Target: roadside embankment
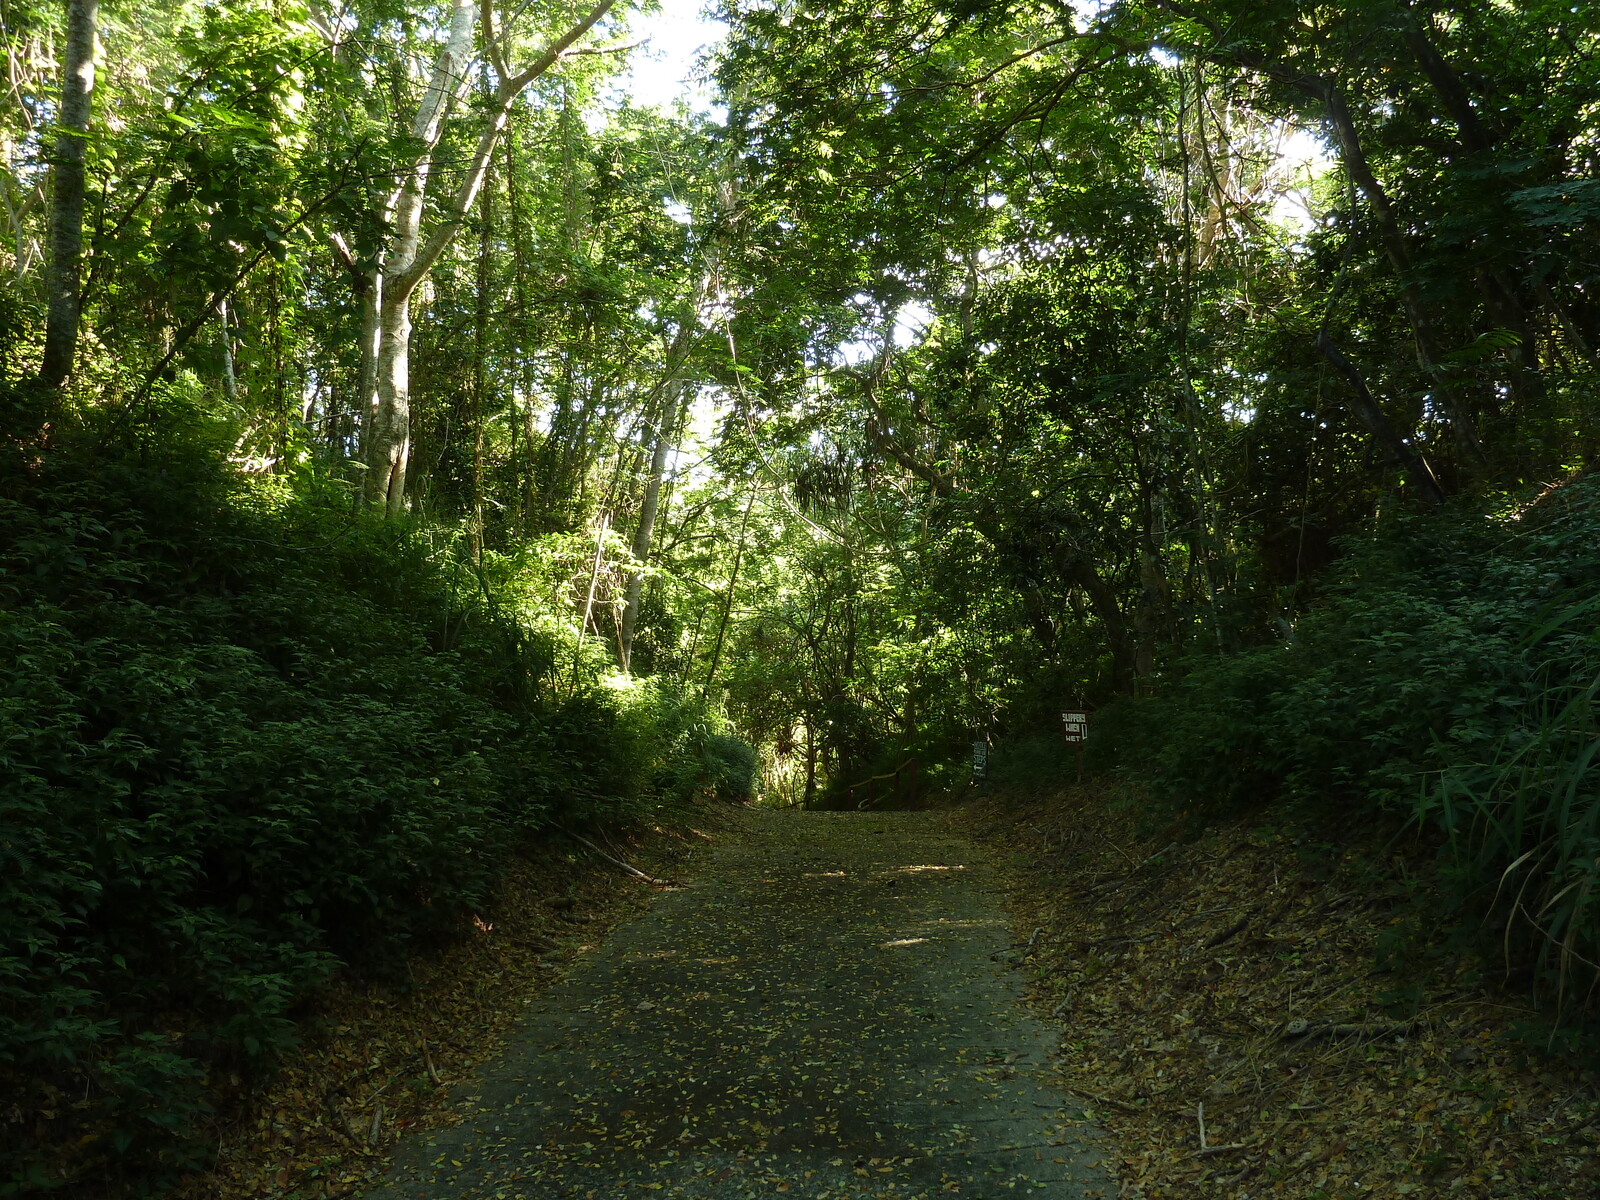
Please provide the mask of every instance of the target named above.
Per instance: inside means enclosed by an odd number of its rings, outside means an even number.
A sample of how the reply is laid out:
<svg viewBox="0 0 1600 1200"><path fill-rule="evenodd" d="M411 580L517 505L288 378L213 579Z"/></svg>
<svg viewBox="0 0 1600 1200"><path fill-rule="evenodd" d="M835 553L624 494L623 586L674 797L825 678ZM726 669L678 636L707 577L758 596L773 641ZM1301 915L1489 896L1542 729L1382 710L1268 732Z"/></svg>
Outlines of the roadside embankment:
<svg viewBox="0 0 1600 1200"><path fill-rule="evenodd" d="M1592 1051L1585 1057L1579 1031L1543 1025L1525 997L1486 973L1468 950L1441 946L1414 918L1430 887L1426 858L1373 837L1336 840L1301 827L1234 821L1187 842L1166 835L1134 836L1131 815L1091 788L1043 797L993 797L970 805L959 818L976 836L1010 850L1016 965L1032 974L1032 1000L1061 1027L1063 1083L1113 1132L1125 1197L1302 1197L1308 1200L1369 1196L1564 1197L1593 1194L1600 1185L1600 1113Z"/></svg>
<svg viewBox="0 0 1600 1200"><path fill-rule="evenodd" d="M307 1015L308 1036L268 1087L241 1097L216 1130L217 1155L210 1170L185 1177L172 1200L213 1200L334 1198L356 1194L382 1173L397 1140L408 1131L452 1123L462 1115L447 1103L453 1088L478 1065L499 1052L507 1032L526 1006L599 945L610 930L649 903L657 888L576 842L555 838L515 859L495 906L474 918L472 932L436 955L417 955L393 980L340 983ZM606 850L651 874L668 875L715 835L722 817L705 809L690 828L646 827L624 842L608 840Z"/></svg>

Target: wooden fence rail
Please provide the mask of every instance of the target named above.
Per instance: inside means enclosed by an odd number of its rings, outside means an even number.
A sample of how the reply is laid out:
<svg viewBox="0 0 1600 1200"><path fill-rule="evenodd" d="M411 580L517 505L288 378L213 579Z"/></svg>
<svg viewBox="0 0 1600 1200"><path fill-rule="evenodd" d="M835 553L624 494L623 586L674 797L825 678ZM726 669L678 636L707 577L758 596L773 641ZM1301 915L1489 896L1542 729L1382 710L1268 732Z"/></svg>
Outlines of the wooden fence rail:
<svg viewBox="0 0 1600 1200"><path fill-rule="evenodd" d="M858 810L863 810L878 803L880 799L878 784L890 783L892 790L892 799L898 808L903 795L908 806L916 803L917 775L917 761L913 758L907 760L891 772L866 779L850 786L847 793L849 801Z"/></svg>

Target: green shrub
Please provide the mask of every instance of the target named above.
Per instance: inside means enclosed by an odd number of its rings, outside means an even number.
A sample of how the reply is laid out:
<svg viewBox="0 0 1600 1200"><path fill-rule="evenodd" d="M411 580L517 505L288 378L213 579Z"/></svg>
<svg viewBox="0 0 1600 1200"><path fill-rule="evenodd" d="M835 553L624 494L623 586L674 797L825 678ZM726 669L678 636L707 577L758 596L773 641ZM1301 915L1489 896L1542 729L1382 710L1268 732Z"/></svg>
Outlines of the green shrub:
<svg viewBox="0 0 1600 1200"><path fill-rule="evenodd" d="M651 684L647 706L587 681L551 685L558 647L535 627L511 620L436 534L352 516L337 490L243 480L165 442L134 461L53 459L0 498L0 1089L27 1119L0 1123L0 1194L133 1171L152 1179L189 1165L219 1078L259 1076L295 1041L299 1009L340 970L389 971L408 946L448 936L492 895L508 853L553 821L630 821L703 788L737 791L736 755L703 705ZM82 1145L71 1161L40 1163L30 1147Z"/></svg>
<svg viewBox="0 0 1600 1200"><path fill-rule="evenodd" d="M1054 789L1076 781L1077 759L1072 747L1064 743L1059 734L1044 734L999 741L990 748L987 761L987 782L990 786L1018 792L1035 792Z"/></svg>
<svg viewBox="0 0 1600 1200"><path fill-rule="evenodd" d="M712 733L705 737L700 746L701 773L706 785L718 800L743 802L753 800L756 794L758 761L756 751L749 743L728 734Z"/></svg>
<svg viewBox="0 0 1600 1200"><path fill-rule="evenodd" d="M634 680L622 695L624 708L633 724L633 738L656 748L652 777L638 782L640 789L681 803L702 790L720 801L747 801L754 798L756 783L756 754L754 748L731 734L728 721L696 693L682 690L660 679Z"/></svg>
<svg viewBox="0 0 1600 1200"><path fill-rule="evenodd" d="M1469 908L1495 911L1512 958L1536 960L1564 1000L1588 1001L1600 971L1600 811L1593 775L1597 730L1594 706L1600 657L1600 482L1584 477L1530 505L1492 517L1457 512L1404 519L1380 537L1354 540L1322 600L1297 623L1294 641L1190 663L1158 698L1116 705L1099 718L1097 758L1121 763L1170 814L1202 820L1268 802L1409 814L1443 832Z"/></svg>

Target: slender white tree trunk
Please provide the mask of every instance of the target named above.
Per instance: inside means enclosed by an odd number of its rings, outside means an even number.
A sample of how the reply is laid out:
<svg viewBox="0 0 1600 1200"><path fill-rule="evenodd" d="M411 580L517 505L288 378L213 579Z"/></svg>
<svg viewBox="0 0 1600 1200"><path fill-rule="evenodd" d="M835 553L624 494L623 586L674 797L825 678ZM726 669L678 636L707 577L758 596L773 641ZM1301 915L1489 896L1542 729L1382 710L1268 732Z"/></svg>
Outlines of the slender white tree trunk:
<svg viewBox="0 0 1600 1200"><path fill-rule="evenodd" d="M83 214L85 199L85 154L95 76L98 14L98 0L68 0L62 91L54 150L54 189L51 218L51 253L46 278L46 334L39 379L46 387L59 388L71 374L79 329Z"/></svg>
<svg viewBox="0 0 1600 1200"><path fill-rule="evenodd" d="M403 509L406 474L410 445L409 342L412 329L409 294L403 294L380 305L380 348L377 363L377 408L372 452L368 460L368 482L373 502L384 507L389 515L398 515Z"/></svg>
<svg viewBox="0 0 1600 1200"><path fill-rule="evenodd" d="M657 408L657 430L646 485L632 546L632 557L639 564L647 564L650 555L666 465L691 397L690 389L682 377L684 365L700 327L700 306L710 289L710 279L702 279L693 303L687 306L665 357L664 374L656 389L663 393ZM643 590L644 571L636 568L629 576L625 593L625 606L619 625L619 665L624 673L629 672Z"/></svg>
<svg viewBox="0 0 1600 1200"><path fill-rule="evenodd" d="M424 147L407 170L389 204L394 234L375 276L370 303L376 311L375 407L365 441L367 501L394 516L402 512L410 439L409 344L411 332L410 300L422 273L411 277L418 258L427 187L446 117L466 89L478 11L476 0L454 0L447 37L432 71L410 132Z"/></svg>
<svg viewBox="0 0 1600 1200"><path fill-rule="evenodd" d="M621 671L630 672L633 646L642 599L644 579L643 565L647 563L652 549L654 530L668 457L671 451L687 390L680 382L663 406L632 547L632 558L641 566L631 572L627 580L625 605L619 628L619 654Z"/></svg>
<svg viewBox="0 0 1600 1200"><path fill-rule="evenodd" d="M220 347L222 358L222 373L224 396L230 406L237 406L239 398L228 305L225 299L217 307L219 321Z"/></svg>
<svg viewBox="0 0 1600 1200"><path fill-rule="evenodd" d="M433 70L411 131L423 148L402 177L390 203L393 236L378 269L378 338L375 410L364 440L364 455L368 468L365 492L369 502L393 515L402 511L410 440L409 349L411 329L410 301L415 289L455 237L476 200L493 153L518 95L559 61L571 45L610 11L617 0L601 0L522 71L512 75L506 70L499 38L487 24L493 6L483 3L487 55L500 77L475 149L433 232L424 240L422 226L428 185L445 118L467 88L478 0L453 0L448 35Z"/></svg>
<svg viewBox="0 0 1600 1200"><path fill-rule="evenodd" d="M377 379L379 354L381 349L381 302L383 277L379 270L372 268L361 274L360 291L361 337L357 387L358 397L356 409L360 430L366 430L372 427L378 411Z"/></svg>

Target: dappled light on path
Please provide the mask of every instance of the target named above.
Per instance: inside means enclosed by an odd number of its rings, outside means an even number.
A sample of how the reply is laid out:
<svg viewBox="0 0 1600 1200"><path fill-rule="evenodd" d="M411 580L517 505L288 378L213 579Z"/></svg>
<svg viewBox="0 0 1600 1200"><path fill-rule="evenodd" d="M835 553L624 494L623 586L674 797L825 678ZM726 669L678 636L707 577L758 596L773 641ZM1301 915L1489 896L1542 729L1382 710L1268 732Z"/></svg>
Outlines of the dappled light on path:
<svg viewBox="0 0 1600 1200"><path fill-rule="evenodd" d="M1016 982L991 961L1006 944L1006 929L982 863L931 814L752 814L688 887L664 894L647 915L621 930L565 983L534 1002L506 1057L462 1095L463 1123L405 1148L381 1200L459 1197L594 1198L644 1193L687 1200L789 1194L815 1200L1038 1194L1056 1200L1106 1194L1092 1135L1048 1080L1051 1034L1016 1007Z"/></svg>

